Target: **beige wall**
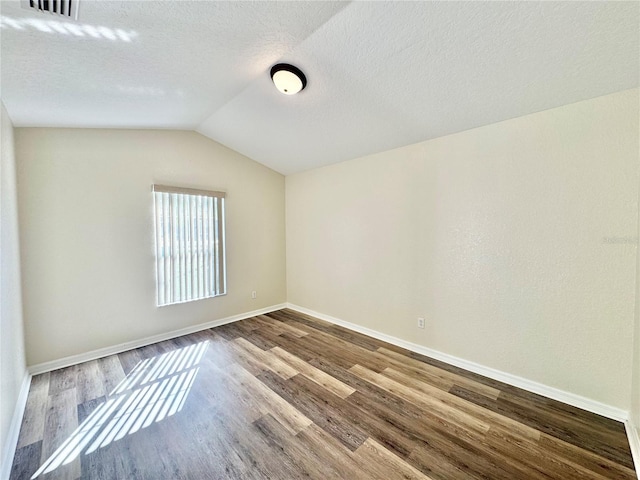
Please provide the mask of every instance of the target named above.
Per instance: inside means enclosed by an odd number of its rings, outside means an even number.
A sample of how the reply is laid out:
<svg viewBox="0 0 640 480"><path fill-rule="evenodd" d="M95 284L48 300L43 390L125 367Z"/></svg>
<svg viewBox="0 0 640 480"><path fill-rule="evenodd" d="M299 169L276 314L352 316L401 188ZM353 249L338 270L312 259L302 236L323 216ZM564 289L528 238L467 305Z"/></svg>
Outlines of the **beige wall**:
<svg viewBox="0 0 640 480"><path fill-rule="evenodd" d="M638 89L633 89L291 176L286 177L287 279L289 302L492 368L627 410L629 406L634 312L638 184ZM423 331L416 327L416 317L425 316L428 324Z"/></svg>
<svg viewBox="0 0 640 480"><path fill-rule="evenodd" d="M286 300L285 272L284 177L277 173L194 132L80 129L52 129L18 128L16 132L16 152L19 159L18 180L27 363L31 365L151 336L281 303ZM159 308L155 307L153 212L151 188L152 183L165 184L226 191L227 294L216 298ZM258 299L251 300L251 290L258 291Z"/></svg>
<svg viewBox="0 0 640 480"><path fill-rule="evenodd" d="M631 426L636 429L636 438L640 438L637 431L640 431L640 254L636 254L636 261L635 309L633 340L632 380L631 404L630 413ZM639 207L638 218L639 230L638 235L640 239L640 209ZM640 193L639 191L638 203L640 207ZM640 465L638 465L638 470L640 470Z"/></svg>
<svg viewBox="0 0 640 480"><path fill-rule="evenodd" d="M20 284L20 264L18 232L18 214L17 203L13 127L3 104L0 102L1 117L0 124L0 463L0 478L7 471L13 452L7 451L7 441L22 382L26 374L24 347Z"/></svg>

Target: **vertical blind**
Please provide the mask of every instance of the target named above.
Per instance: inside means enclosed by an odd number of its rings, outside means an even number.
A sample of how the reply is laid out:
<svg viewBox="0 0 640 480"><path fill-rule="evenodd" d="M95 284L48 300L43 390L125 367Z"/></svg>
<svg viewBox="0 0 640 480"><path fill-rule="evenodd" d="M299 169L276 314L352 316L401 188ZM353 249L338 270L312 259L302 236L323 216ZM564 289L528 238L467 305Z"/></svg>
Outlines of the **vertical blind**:
<svg viewBox="0 0 640 480"><path fill-rule="evenodd" d="M161 185L153 185L155 224L156 275L157 285L157 305L162 306L226 294L224 210L225 193L172 187Z"/></svg>

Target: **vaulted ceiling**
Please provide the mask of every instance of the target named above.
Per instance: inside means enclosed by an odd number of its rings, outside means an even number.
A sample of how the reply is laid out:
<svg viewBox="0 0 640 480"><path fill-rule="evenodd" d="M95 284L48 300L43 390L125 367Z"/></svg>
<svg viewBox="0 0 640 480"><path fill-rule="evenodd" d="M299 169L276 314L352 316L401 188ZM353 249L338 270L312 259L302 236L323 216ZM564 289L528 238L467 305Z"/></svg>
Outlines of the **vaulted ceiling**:
<svg viewBox="0 0 640 480"><path fill-rule="evenodd" d="M22 8L19 0L0 2L2 98L15 126L107 127L112 128L171 128L195 130L282 173L292 173L433 138L638 86L640 64L640 2L330 2L98 1L81 0L77 22ZM281 62L293 63L307 74L308 87L296 96L286 96L276 91L268 75L271 65Z"/></svg>

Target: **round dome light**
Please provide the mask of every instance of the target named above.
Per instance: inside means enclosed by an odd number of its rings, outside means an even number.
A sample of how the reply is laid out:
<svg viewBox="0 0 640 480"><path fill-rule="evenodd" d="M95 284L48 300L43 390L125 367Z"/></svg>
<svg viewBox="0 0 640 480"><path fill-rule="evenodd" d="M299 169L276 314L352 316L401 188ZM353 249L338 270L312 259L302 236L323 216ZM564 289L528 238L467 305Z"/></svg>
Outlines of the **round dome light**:
<svg viewBox="0 0 640 480"><path fill-rule="evenodd" d="M302 71L293 65L285 64L276 64L271 69L271 77L274 84L281 93L288 95L293 95L304 89L307 83L306 78Z"/></svg>

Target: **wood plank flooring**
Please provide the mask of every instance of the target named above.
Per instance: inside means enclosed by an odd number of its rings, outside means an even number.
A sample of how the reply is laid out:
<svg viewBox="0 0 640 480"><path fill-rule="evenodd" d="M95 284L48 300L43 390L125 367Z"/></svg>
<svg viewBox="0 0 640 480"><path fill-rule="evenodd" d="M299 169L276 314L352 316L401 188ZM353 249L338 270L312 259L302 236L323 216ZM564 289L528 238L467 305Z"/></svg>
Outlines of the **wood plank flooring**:
<svg viewBox="0 0 640 480"><path fill-rule="evenodd" d="M636 479L630 449L621 423L515 388L290 310L283 310L33 377L10 479L191 479L425 479L438 480L473 479L497 480L532 479Z"/></svg>

